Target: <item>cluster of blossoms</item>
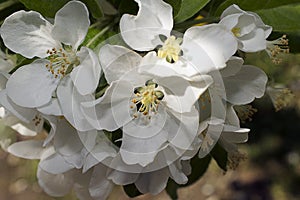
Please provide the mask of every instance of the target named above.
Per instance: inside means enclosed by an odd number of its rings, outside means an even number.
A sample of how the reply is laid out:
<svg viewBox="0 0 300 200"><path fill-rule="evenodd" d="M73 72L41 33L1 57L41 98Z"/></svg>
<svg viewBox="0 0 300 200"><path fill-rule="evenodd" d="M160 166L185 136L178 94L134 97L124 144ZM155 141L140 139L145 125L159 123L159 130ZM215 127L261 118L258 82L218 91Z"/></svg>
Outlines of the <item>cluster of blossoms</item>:
<svg viewBox="0 0 300 200"><path fill-rule="evenodd" d="M184 34L172 31L173 24L172 7L161 0L136 0L140 9L137 15L124 14L120 21L120 34L127 46L103 44L98 52L81 45L84 40L90 25L88 9L79 1L70 1L56 13L53 24L34 11L19 11L6 18L0 30L1 36L6 48L27 58L35 58L33 62L20 67L12 73L7 73L14 67L14 63L6 63L6 68L1 71L0 105L6 110L1 119L8 125L23 124L26 128L24 135L33 135L41 132L45 125L52 127L44 140L26 140L12 144L7 149L11 154L29 159L40 159L37 175L39 184L50 196L63 196L73 189L80 199L106 199L115 185L125 185L134 184L141 193L157 194L166 188L169 178L180 184L186 184L191 171L190 160L196 156L201 158L208 154L217 142L229 153L230 167L234 168L242 157L236 145L247 141L249 129L240 127L239 111L246 115L254 110L247 105L255 99L264 96L268 76L260 69L250 65L243 65L243 59L236 52L255 52L265 50L277 61L277 55L282 51L287 51L285 38L279 39L280 45L266 40L273 28L264 24L257 14L241 10L238 6L232 5L223 12L219 23L192 27L186 30ZM107 84L104 88L99 85L104 78Z"/></svg>

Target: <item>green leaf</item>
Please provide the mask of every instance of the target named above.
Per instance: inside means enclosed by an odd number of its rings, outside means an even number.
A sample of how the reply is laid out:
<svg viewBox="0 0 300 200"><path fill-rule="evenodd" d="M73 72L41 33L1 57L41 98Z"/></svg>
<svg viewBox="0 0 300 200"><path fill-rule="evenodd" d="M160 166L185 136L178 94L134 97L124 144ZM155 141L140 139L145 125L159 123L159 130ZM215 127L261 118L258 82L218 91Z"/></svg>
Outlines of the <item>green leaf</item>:
<svg viewBox="0 0 300 200"><path fill-rule="evenodd" d="M225 171L227 171L227 163L228 159L227 156L227 152L217 143L213 149L210 153L210 154L214 159L217 163L219 167Z"/></svg>
<svg viewBox="0 0 300 200"><path fill-rule="evenodd" d="M210 2L210 0L181 0L181 6L177 14L174 18L175 22L178 23L190 18L203 8L204 6Z"/></svg>
<svg viewBox="0 0 300 200"><path fill-rule="evenodd" d="M178 13L181 7L182 0L165 0L166 3L170 4L173 8L173 16L176 16Z"/></svg>
<svg viewBox="0 0 300 200"><path fill-rule="evenodd" d="M166 191L168 195L169 195L172 200L174 200L178 199L177 189L180 187L176 182L171 179L169 179L166 187Z"/></svg>
<svg viewBox="0 0 300 200"><path fill-rule="evenodd" d="M139 191L134 184L131 184L123 186L123 188L127 195L131 198L137 197L138 196L142 194L140 191L139 193Z"/></svg>
<svg viewBox="0 0 300 200"><path fill-rule="evenodd" d="M255 0L226 0L225 2L220 5L215 13L216 16L218 16L228 7L233 4L237 4L241 9L249 11L254 11L258 10L274 8L277 7L294 3L299 3L299 0L269 0L267 1L263 0L259 1Z"/></svg>
<svg viewBox="0 0 300 200"><path fill-rule="evenodd" d="M40 13L44 16L53 18L54 17L56 12L68 2L70 0L20 0L20 2L24 4L26 8L31 9L29 10L34 10Z"/></svg>
<svg viewBox="0 0 300 200"><path fill-rule="evenodd" d="M300 4L295 4L293 5L288 5L269 9L265 9L256 11L261 17L265 24L267 24L273 27L273 31L284 32L295 32L300 30L300 25L299 21L300 17Z"/></svg>
<svg viewBox="0 0 300 200"><path fill-rule="evenodd" d="M100 1L98 0L80 0L88 7L89 11L93 17L97 19L103 17L102 6L101 8Z"/></svg>

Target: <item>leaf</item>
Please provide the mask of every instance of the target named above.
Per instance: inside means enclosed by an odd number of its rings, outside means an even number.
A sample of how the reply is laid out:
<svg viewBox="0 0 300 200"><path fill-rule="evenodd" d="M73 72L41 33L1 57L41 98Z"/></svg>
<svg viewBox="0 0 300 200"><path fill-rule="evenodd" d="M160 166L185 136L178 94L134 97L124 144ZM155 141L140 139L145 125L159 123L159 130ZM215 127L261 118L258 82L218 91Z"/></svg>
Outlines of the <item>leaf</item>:
<svg viewBox="0 0 300 200"><path fill-rule="evenodd" d="M97 19L103 17L102 6L101 8L100 1L96 0L81 0L88 8L92 16Z"/></svg>
<svg viewBox="0 0 300 200"><path fill-rule="evenodd" d="M181 0L181 6L177 14L174 18L175 22L178 23L184 21L189 18L196 14L199 10L201 10L204 6L210 2L210 0Z"/></svg>
<svg viewBox="0 0 300 200"><path fill-rule="evenodd" d="M170 4L173 8L173 16L176 16L178 13L181 7L182 0L165 0L166 3Z"/></svg>
<svg viewBox="0 0 300 200"><path fill-rule="evenodd" d="M169 195L172 200L174 200L178 199L177 189L180 187L176 182L171 179L169 179L166 187L166 191L168 195Z"/></svg>
<svg viewBox="0 0 300 200"><path fill-rule="evenodd" d="M124 185L123 188L127 195L131 198L137 197L138 196L143 194L140 192L139 191L134 184L130 184L128 185Z"/></svg>
<svg viewBox="0 0 300 200"><path fill-rule="evenodd" d="M273 27L273 31L284 32L295 32L300 30L300 25L299 21L300 17L300 4L295 4L293 5L288 5L269 9L265 9L256 11L261 17L265 24L267 24Z"/></svg>
<svg viewBox="0 0 300 200"><path fill-rule="evenodd" d="M34 10L40 13L44 16L53 18L54 17L56 12L68 2L70 0L20 0L20 2L24 4L26 8L31 9L29 10Z"/></svg>
<svg viewBox="0 0 300 200"><path fill-rule="evenodd" d="M241 9L249 11L254 11L258 10L274 8L277 7L294 3L299 3L299 0L270 0L266 1L262 0L261 1L253 0L227 0L221 4L216 11L215 14L217 16L221 15L222 12L228 7L233 4L237 4Z"/></svg>
<svg viewBox="0 0 300 200"><path fill-rule="evenodd" d="M227 156L227 152L217 143L213 149L210 153L210 154L214 159L217 163L219 167L225 171L227 171L227 160L228 162Z"/></svg>

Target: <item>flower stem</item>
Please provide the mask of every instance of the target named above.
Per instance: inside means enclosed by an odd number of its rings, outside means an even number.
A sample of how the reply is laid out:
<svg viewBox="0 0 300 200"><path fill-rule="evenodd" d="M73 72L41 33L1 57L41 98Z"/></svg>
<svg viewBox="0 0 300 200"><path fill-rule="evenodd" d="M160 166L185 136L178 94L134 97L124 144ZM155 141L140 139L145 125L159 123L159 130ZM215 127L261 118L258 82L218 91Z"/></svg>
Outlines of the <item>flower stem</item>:
<svg viewBox="0 0 300 200"><path fill-rule="evenodd" d="M97 39L105 34L111 27L112 26L107 26L104 28L97 34L87 43L86 47L90 47Z"/></svg>

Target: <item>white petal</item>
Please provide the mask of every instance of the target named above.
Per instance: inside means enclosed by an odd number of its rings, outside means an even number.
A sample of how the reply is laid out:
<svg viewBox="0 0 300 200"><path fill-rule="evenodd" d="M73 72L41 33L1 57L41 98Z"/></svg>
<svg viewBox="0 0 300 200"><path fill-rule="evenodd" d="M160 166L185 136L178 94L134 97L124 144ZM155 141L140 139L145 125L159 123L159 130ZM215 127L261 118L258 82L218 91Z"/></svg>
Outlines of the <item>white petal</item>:
<svg viewBox="0 0 300 200"><path fill-rule="evenodd" d="M233 105L227 105L226 114L226 119L225 123L236 127L240 127L240 122L238 116L235 111Z"/></svg>
<svg viewBox="0 0 300 200"><path fill-rule="evenodd" d="M223 78L224 77L232 76L234 75L240 71L243 65L244 61L243 59L239 57L234 56L232 57L231 57L227 63L227 66L221 70L220 71L220 72Z"/></svg>
<svg viewBox="0 0 300 200"><path fill-rule="evenodd" d="M154 1L144 0L135 0L139 5L139 11L137 16L126 14L123 15L120 21L120 26L121 34L125 42L132 48L139 51L146 51L151 50L157 46L158 44L162 43L159 38L160 34L168 36L173 27L172 8L169 4L166 3L161 0Z"/></svg>
<svg viewBox="0 0 300 200"><path fill-rule="evenodd" d="M156 195L166 188L167 182L169 177L169 173L167 168L163 168L163 169L152 172L146 173L141 174L135 184L138 190L143 193L149 193L153 195Z"/></svg>
<svg viewBox="0 0 300 200"><path fill-rule="evenodd" d="M178 162L175 162L170 165L169 166L170 175L175 182L176 180L176 183L181 184L186 184L188 180L187 176L185 175L181 169L182 167L180 163L177 163L180 161L176 161Z"/></svg>
<svg viewBox="0 0 300 200"><path fill-rule="evenodd" d="M97 57L95 53L90 49L83 47L82 47L80 51L77 55L80 59L80 65L76 67L72 70L71 75L70 75L75 86L80 94L84 95L91 94L96 90L100 77L101 72L101 68Z"/></svg>
<svg viewBox="0 0 300 200"><path fill-rule="evenodd" d="M238 14L234 14L227 16L226 16L222 18L221 19L219 23L220 24L224 25L230 32L238 23L238 21L239 17L243 14L239 13Z"/></svg>
<svg viewBox="0 0 300 200"><path fill-rule="evenodd" d="M71 171L65 174L52 174L45 171L39 167L37 171L37 176L39 185L41 186L46 193L52 196L58 197L63 196L69 193L72 188L74 183L73 176L74 171Z"/></svg>
<svg viewBox="0 0 300 200"><path fill-rule="evenodd" d="M183 51L183 57L186 61L195 66L200 74L206 73L211 71L219 69L224 68L227 61L237 50L237 42L235 38L232 33L227 31L224 26L216 24L210 24L212 25L199 26L190 28L186 31L184 35L182 47Z"/></svg>
<svg viewBox="0 0 300 200"><path fill-rule="evenodd" d="M229 102L235 105L247 104L251 102L256 98L259 98L263 96L265 91L265 87L268 79L267 78L266 74L260 69L256 67L248 65L244 65L238 73L233 76L227 77L223 79L225 88L226 90L226 97Z"/></svg>
<svg viewBox="0 0 300 200"><path fill-rule="evenodd" d="M94 100L94 99L93 95L82 95L77 91L72 82L70 77L66 76L61 82L58 87L57 92L58 99L62 109L63 114L65 117L77 130L82 131L92 130L93 128L90 124L85 118L82 112L81 107L81 103Z"/></svg>
<svg viewBox="0 0 300 200"><path fill-rule="evenodd" d="M94 167L91 179L89 186L89 191L92 197L96 199L103 200L107 199L107 198L111 192L114 186L114 185L111 181L106 178L106 174L107 168L105 165L100 164L95 167Z"/></svg>
<svg viewBox="0 0 300 200"><path fill-rule="evenodd" d="M86 7L82 2L78 1L70 1L56 13L54 25L52 33L53 37L59 41L65 44L70 45L74 48L72 49L77 49L79 45L83 42L87 33L89 25L90 25L88 9Z"/></svg>
<svg viewBox="0 0 300 200"><path fill-rule="evenodd" d="M140 73L149 74L150 74L161 77L180 76L185 78L186 79L191 79L191 78L199 73L197 68L192 64L181 58L176 62L174 63L170 63L166 61L166 59L159 58L156 53L157 52L149 52L147 55L142 58L142 61L138 69Z"/></svg>
<svg viewBox="0 0 300 200"><path fill-rule="evenodd" d="M120 153L124 162L129 165L138 164L142 166L146 166L153 161L157 153L163 149L166 145L168 132L163 128L165 119L166 118L158 113L151 119L150 124L145 126L137 124L134 120L123 127L123 131L122 144L120 148Z"/></svg>
<svg viewBox="0 0 300 200"><path fill-rule="evenodd" d="M181 113L172 112L173 116L173 123L169 125L173 127L176 127L176 131L169 132L169 141L170 143L178 148L187 150L188 149L189 149L197 136L198 133L199 119L198 111L194 108L188 113L179 114Z"/></svg>
<svg viewBox="0 0 300 200"><path fill-rule="evenodd" d="M60 115L62 115L62 111L59 103L57 98L52 98L49 103L38 108L36 109L40 112L46 115L62 116Z"/></svg>
<svg viewBox="0 0 300 200"><path fill-rule="evenodd" d="M229 15L242 13L246 13L246 12L239 8L239 6L235 4L232 5L225 9L221 15L221 18L225 18L224 17Z"/></svg>
<svg viewBox="0 0 300 200"><path fill-rule="evenodd" d="M133 93L133 88L134 88L131 84L126 81L117 81L112 83L103 96L95 101L87 102L82 104L83 108L83 112L86 118L93 126L95 128L99 130L104 129L111 131L115 130L132 120L130 113L130 98Z"/></svg>
<svg viewBox="0 0 300 200"><path fill-rule="evenodd" d="M231 143L243 143L247 142L248 138L248 134L250 130L251 129L244 128L234 127L236 126L225 125L221 137L227 141Z"/></svg>
<svg viewBox="0 0 300 200"><path fill-rule="evenodd" d="M70 156L78 153L83 147L82 143L78 135L77 130L72 127L65 119L61 120L57 123L56 132L53 144L57 152L64 156Z"/></svg>
<svg viewBox="0 0 300 200"><path fill-rule="evenodd" d="M41 157L45 150L42 145L43 143L42 141L32 140L26 140L28 141L23 141L15 143L8 147L8 152L18 157L29 159L41 159Z"/></svg>
<svg viewBox="0 0 300 200"><path fill-rule="evenodd" d="M241 50L245 52L255 52L260 51L266 49L267 43L265 38L265 34L263 29L256 29L256 30L244 36L239 38L239 43L240 41L241 45L239 48Z"/></svg>
<svg viewBox="0 0 300 200"><path fill-rule="evenodd" d="M60 155L56 153L53 154L46 158L41 160L39 164L39 167L45 171L49 173L55 174L59 174L64 173L74 168L75 167L68 163L67 163L65 159Z"/></svg>
<svg viewBox="0 0 300 200"><path fill-rule="evenodd" d="M35 107L39 107L46 104L50 102L53 91L56 89L59 80L54 77L45 67L48 62L49 61L41 59L42 60L37 60L30 64L23 66L13 73L9 79L6 86L8 96L18 105L25 107L33 108Z"/></svg>
<svg viewBox="0 0 300 200"><path fill-rule="evenodd" d="M108 141L108 139L104 133L105 132L100 131L98 137L99 135L100 140L89 153L86 158L85 161L83 169L83 172L87 171L89 169L100 162L103 162L104 164L103 160L110 157L115 157L116 153L116 151L113 146L113 145L109 139Z"/></svg>
<svg viewBox="0 0 300 200"><path fill-rule="evenodd" d="M110 169L107 174L108 179L110 179L115 183L119 185L126 185L134 182L138 177L139 173L143 173L141 172L146 169L139 165L129 165L124 162L120 154L116 154L114 158L108 163L105 163Z"/></svg>
<svg viewBox="0 0 300 200"><path fill-rule="evenodd" d="M51 49L55 47L58 48L60 47L60 43L54 40L51 35L52 25L47 21L38 13L34 11L27 12L23 11L19 11L6 18L1 27L1 35L5 45L11 50L24 56L28 58L32 58L36 56L42 58L47 56L47 50Z"/></svg>
<svg viewBox="0 0 300 200"><path fill-rule="evenodd" d="M22 121L26 123L31 123L32 121L32 120L36 114L36 110L35 109L25 108L17 105L7 96L6 92L7 92L6 90L2 90L0 93L0 104L6 108L4 109L6 109L15 116Z"/></svg>
<svg viewBox="0 0 300 200"><path fill-rule="evenodd" d="M201 75L203 76L199 76L199 81L192 81L190 82L186 80L179 77L168 77L160 79L159 80L159 84L165 88L166 88L164 99L161 101L165 102L168 107L174 110L179 113L190 112L194 104L199 98L202 93L204 93L213 81L211 77L207 75Z"/></svg>
<svg viewBox="0 0 300 200"><path fill-rule="evenodd" d="M134 69L139 65L141 58L141 56L133 51L121 46L114 45L104 45L100 50L99 55L99 59L104 72L105 76L106 79L109 84L114 81L119 80L125 74Z"/></svg>
<svg viewBox="0 0 300 200"><path fill-rule="evenodd" d="M40 132L35 131L35 126L31 124L25 124L20 123L16 124L10 127L13 129L17 131L20 135L27 136L35 136ZM43 123L42 121L41 125L41 127Z"/></svg>

